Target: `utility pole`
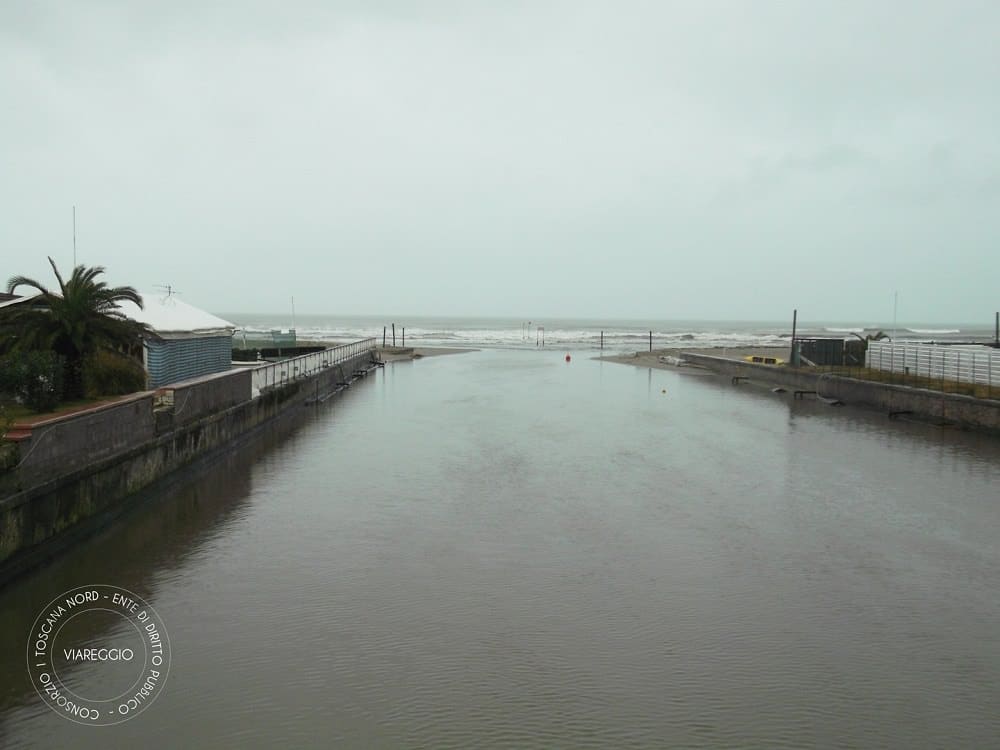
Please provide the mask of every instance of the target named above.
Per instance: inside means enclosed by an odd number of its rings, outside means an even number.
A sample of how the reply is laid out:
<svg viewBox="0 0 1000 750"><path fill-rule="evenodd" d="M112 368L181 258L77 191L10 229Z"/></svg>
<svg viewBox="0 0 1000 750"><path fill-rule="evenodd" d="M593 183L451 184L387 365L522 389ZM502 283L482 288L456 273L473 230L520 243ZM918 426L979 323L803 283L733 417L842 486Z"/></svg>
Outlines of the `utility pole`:
<svg viewBox="0 0 1000 750"><path fill-rule="evenodd" d="M894 343L896 338L897 332L897 320L898 298L898 291L894 291L894 296L893 321L893 331L892 340Z"/></svg>
<svg viewBox="0 0 1000 750"><path fill-rule="evenodd" d="M796 337L797 315L797 308L793 312L793 321L790 356L789 360L793 366L798 366L798 359L796 355Z"/></svg>

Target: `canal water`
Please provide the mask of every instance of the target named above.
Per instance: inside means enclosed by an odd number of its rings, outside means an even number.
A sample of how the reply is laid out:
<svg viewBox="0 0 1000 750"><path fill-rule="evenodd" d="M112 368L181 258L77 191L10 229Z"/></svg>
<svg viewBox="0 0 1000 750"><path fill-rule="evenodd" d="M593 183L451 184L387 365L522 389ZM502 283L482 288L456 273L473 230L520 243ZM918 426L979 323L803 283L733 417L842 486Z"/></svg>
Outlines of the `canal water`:
<svg viewBox="0 0 1000 750"><path fill-rule="evenodd" d="M0 591L0 747L205 747L511 747L996 747L1000 738L1000 442L936 427L890 422L882 415L804 402L712 377L630 367L551 352L485 351L392 364L310 412L292 431L263 436L235 453L181 475L106 530ZM111 727L84 727L54 713L34 691L25 665L34 618L61 592L95 583L126 588L155 608L170 639L170 672L154 702L132 719ZM101 690L102 664L83 663L61 676L74 689ZM125 637L109 622L95 621L94 644Z"/></svg>

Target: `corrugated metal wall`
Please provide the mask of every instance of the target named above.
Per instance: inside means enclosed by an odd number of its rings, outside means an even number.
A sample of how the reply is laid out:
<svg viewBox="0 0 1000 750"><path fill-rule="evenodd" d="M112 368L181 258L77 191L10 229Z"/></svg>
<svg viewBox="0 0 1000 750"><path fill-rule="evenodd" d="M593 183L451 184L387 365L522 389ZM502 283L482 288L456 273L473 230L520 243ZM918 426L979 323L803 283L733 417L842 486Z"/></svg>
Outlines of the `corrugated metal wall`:
<svg viewBox="0 0 1000 750"><path fill-rule="evenodd" d="M146 342L147 352L147 366L151 387L157 387L199 376L225 371L231 369L232 343L232 335L174 340L150 340Z"/></svg>
<svg viewBox="0 0 1000 750"><path fill-rule="evenodd" d="M984 384L992 386L1000 386L1000 351L986 346L940 345L873 341L868 344L865 363L872 369L895 372L948 381Z"/></svg>
<svg viewBox="0 0 1000 750"><path fill-rule="evenodd" d="M844 339L823 339L799 339L799 351L801 355L817 365L844 365Z"/></svg>

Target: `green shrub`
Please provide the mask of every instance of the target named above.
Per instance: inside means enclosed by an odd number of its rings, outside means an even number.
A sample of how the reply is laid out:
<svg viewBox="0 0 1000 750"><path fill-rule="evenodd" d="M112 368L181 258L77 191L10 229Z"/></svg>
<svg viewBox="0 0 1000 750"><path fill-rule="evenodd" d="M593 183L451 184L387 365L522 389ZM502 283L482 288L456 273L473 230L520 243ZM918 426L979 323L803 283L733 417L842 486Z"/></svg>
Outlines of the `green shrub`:
<svg viewBox="0 0 1000 750"><path fill-rule="evenodd" d="M8 355L0 361L0 391L11 395L34 411L39 412L49 411L55 408L62 398L63 392L64 366L63 358L50 351L32 351Z"/></svg>
<svg viewBox="0 0 1000 750"><path fill-rule="evenodd" d="M20 378L20 368L15 356L7 356L0 358L0 395L16 396L19 388Z"/></svg>
<svg viewBox="0 0 1000 750"><path fill-rule="evenodd" d="M85 361L83 371L84 392L89 397L124 395L144 390L146 386L146 372L136 360L108 351L99 351Z"/></svg>

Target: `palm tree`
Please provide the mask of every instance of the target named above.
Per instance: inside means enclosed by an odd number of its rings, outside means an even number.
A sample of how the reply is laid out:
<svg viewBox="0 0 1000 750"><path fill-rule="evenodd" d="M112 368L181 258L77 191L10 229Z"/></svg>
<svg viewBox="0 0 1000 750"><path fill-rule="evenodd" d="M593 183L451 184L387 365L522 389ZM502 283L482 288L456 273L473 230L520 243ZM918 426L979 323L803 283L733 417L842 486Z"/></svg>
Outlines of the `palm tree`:
<svg viewBox="0 0 1000 750"><path fill-rule="evenodd" d="M40 293L44 305L15 305L5 310L3 326L7 341L5 348L15 350L51 350L64 357L66 362L66 397L77 398L82 396L82 367L84 359L100 350L127 350L135 346L148 328L144 325L128 319L117 307L118 302L129 301L142 308L143 300L132 286L109 287L97 278L106 271L104 267L77 265L68 281L64 280L50 256L49 260L59 284L59 293L54 293L36 280L22 276L14 276L7 281L7 292L12 293L20 286L32 287Z"/></svg>

